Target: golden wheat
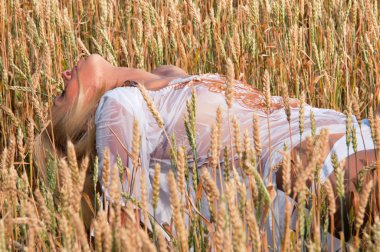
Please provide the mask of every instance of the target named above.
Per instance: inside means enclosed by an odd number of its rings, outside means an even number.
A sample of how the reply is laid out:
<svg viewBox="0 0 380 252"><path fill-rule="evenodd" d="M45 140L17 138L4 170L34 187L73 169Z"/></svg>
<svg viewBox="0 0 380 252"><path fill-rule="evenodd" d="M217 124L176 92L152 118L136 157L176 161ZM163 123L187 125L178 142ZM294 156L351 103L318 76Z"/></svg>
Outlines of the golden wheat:
<svg viewBox="0 0 380 252"><path fill-rule="evenodd" d="M365 118L369 120L378 158L380 146L380 125L376 109L380 100L380 90L377 84L379 53L379 7L377 1L324 1L320 0L248 1L114 1L110 0L74 1L46 0L42 1L0 0L0 151L0 250L58 250L67 251L86 250L107 251L133 249L154 251L154 241L160 251L201 250L268 249L267 237L273 234L262 222L268 214L273 191L268 184L263 183L261 159L265 148L259 132L271 129L260 125L256 114L253 120L252 137L244 131L243 143L238 121L234 121L232 129L233 146L222 146L222 123L233 118L231 111L222 116L222 109L217 109L215 126L209 125L212 133L209 162L204 163L210 173L198 177L199 168L197 162L187 163L197 150L196 107L195 98L189 101L188 125L192 136L191 152L176 146L176 136L167 136L162 119L150 98L148 91L138 86L159 127L163 129L169 142L174 159L171 167L178 172L171 186L178 199L173 216L180 216L180 223L173 217L175 232L168 227L168 236L174 235L173 239L165 240L159 228L152 229L152 235L145 235L138 223L137 208L147 209L147 204L121 192L118 184L111 182L120 179L134 180L135 171L124 167L110 167L111 154L109 150L104 150L101 182L95 169L93 179L95 192L99 181L113 202L127 202L122 211L121 204L110 204L106 198L100 203L101 191L89 196L83 190L86 174L91 174L97 164L91 156L78 161L73 143L67 143L67 154L51 148L46 160L46 178L40 175L34 156L39 147L35 137L45 129L50 133L52 98L65 87L59 73L75 64L79 57L93 53L100 54L116 66L140 67L149 71L161 65L170 64L182 67L190 74L217 72L226 74L225 94L228 108L236 97L233 86L235 77L241 79L254 87L265 91L263 103L268 114L272 110L272 96L283 95L284 114L289 122L289 135L295 126L290 123L293 110L290 96L301 100L299 121L300 139L307 138L300 146L306 151L306 161L302 162L291 145L282 163L285 194L297 193L298 210L297 225L294 235L287 228L281 244L275 244L276 249L289 250L326 249L319 234L326 232L322 224L326 213L330 218L330 234L334 228L334 213L339 208L335 202L334 189L343 206L348 188L344 178L345 166L334 152L330 159L337 176L337 185L335 189L327 182L323 185L329 209L325 212L318 172L322 167L327 136L318 132L318 115L314 109L310 114L310 125L307 119L306 99L313 106L347 111L347 146L353 145L354 155L359 155L359 146L365 138L357 139L355 122L351 121L351 113L356 116L362 136ZM370 185L378 180L379 172L368 172L366 167L360 174L360 181L374 181L363 185L355 220L341 243L356 250L375 250L380 243L379 220L376 210L380 198L371 195ZM95 242L90 237L91 230L82 230L85 214L81 215L81 202L92 206L96 217L94 221ZM207 220L197 212L205 196L212 197L215 219ZM156 164L153 182L153 209L159 205L159 191L171 191L159 184L160 164ZM140 171L139 155L141 133L136 129L133 142L133 168ZM120 226L121 211L128 212L125 227ZM287 224L291 214L288 201L285 210ZM220 164L220 152L223 148L225 156ZM241 162L235 162L234 154L238 154ZM369 223L365 223L367 213L371 217ZM305 184L311 181L313 190ZM307 137L310 126L312 137ZM357 165L351 162L347 166L351 167Z"/></svg>

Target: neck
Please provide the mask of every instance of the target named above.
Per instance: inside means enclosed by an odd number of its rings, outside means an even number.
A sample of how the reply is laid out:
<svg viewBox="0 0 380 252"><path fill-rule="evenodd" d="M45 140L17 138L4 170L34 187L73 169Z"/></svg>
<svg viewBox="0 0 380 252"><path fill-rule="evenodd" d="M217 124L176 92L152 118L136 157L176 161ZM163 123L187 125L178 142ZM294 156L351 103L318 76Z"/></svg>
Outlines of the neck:
<svg viewBox="0 0 380 252"><path fill-rule="evenodd" d="M160 77L144 70L134 68L122 67L113 67L113 66L108 70L107 70L104 76L104 80L106 84L106 89L109 90L122 85L125 81L129 80L141 83L143 85L148 82L159 79Z"/></svg>

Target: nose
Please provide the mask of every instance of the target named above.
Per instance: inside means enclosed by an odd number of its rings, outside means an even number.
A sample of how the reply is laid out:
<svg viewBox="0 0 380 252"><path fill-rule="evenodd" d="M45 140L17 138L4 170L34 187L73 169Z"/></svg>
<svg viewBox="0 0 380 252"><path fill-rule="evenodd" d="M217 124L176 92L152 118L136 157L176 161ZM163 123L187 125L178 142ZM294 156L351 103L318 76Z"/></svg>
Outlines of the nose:
<svg viewBox="0 0 380 252"><path fill-rule="evenodd" d="M69 70L65 70L67 71L62 72L62 78L68 81L69 80L71 79L71 71Z"/></svg>

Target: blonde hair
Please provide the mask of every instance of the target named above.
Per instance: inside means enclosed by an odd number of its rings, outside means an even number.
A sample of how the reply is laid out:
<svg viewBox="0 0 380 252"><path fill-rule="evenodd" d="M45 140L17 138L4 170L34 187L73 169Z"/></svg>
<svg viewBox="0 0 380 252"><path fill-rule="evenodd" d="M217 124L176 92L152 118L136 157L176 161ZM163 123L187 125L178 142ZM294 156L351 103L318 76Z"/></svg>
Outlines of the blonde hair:
<svg viewBox="0 0 380 252"><path fill-rule="evenodd" d="M101 97L105 92L104 84L102 89L97 89L90 97L89 93L84 91L78 76L78 82L79 88L78 95L73 103L64 112L58 107L53 105L50 110L51 116L51 120L44 130L40 133L35 142L34 149L34 159L37 170L37 175L45 184L47 181L47 160L50 156L58 160L67 156L67 144L70 140L75 148L78 164L80 164L85 157L89 157L89 164L85 179L83 191L90 199L94 196L93 173L93 166L96 153L95 142L95 114L98 103ZM82 211L85 217L84 222L88 229L93 215L88 202L82 201ZM57 186L63 186L62 184Z"/></svg>
<svg viewBox="0 0 380 252"><path fill-rule="evenodd" d="M49 154L59 158L66 156L67 142L71 141L75 147L77 158L79 163L85 156L89 156L91 161L96 152L95 147L95 125L94 118L97 106L101 96L106 92L105 88L95 90L95 92L90 100L84 98L89 97L88 92L84 92L83 87L79 80L79 71L78 74L78 82L79 88L78 95L75 100L65 112L62 112L61 108L53 105L50 110L51 116L51 120L50 122L37 138L35 142L35 160L39 174L46 180L46 160Z"/></svg>

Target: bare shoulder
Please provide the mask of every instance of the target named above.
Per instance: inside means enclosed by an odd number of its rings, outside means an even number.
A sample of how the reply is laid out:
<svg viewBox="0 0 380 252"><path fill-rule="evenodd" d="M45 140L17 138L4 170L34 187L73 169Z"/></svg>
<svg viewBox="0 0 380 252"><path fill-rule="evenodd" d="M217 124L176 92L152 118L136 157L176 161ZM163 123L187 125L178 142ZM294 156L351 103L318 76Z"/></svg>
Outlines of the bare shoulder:
<svg viewBox="0 0 380 252"><path fill-rule="evenodd" d="M188 73L184 70L183 69L173 65L164 65L160 66L151 71L151 73L157 75L165 77L183 77L188 76Z"/></svg>

